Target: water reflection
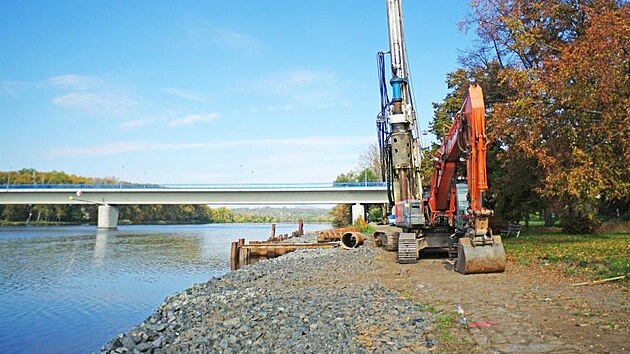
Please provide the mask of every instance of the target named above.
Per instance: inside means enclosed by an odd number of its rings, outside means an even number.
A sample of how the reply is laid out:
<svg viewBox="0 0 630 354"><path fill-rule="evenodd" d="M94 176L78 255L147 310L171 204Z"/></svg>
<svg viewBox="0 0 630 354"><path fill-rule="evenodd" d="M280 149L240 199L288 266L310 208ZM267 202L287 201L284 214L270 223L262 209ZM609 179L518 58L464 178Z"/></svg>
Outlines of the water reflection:
<svg viewBox="0 0 630 354"><path fill-rule="evenodd" d="M94 264L98 266L102 265L104 259L106 255L108 234L113 233L111 230L101 229L97 229L96 233L96 237L94 251Z"/></svg>

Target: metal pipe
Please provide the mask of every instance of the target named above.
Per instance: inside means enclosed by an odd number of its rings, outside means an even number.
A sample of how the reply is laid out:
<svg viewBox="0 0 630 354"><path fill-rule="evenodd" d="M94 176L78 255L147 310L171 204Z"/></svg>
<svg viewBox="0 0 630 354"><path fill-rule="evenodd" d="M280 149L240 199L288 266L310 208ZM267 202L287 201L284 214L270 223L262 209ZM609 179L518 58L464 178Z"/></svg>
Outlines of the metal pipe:
<svg viewBox="0 0 630 354"><path fill-rule="evenodd" d="M365 237L362 233L358 232L346 232L341 236L340 241L341 246L345 248L345 249L349 249L356 248L364 243Z"/></svg>

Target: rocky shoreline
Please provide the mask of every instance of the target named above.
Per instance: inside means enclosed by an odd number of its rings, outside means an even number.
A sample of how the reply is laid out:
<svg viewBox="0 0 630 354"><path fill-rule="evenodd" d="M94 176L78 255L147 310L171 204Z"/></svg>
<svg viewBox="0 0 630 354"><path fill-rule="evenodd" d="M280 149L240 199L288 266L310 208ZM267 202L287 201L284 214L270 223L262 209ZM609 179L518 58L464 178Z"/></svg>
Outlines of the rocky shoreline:
<svg viewBox="0 0 630 354"><path fill-rule="evenodd" d="M298 353L427 352L436 345L429 333L432 317L423 306L401 298L398 293L389 290L375 280L365 276L365 272L376 269L376 253L381 251L368 245L353 250L335 249L301 250L273 259L254 264L168 297L155 313L129 332L119 334L101 349L101 353L121 353L125 352L146 353L214 352L225 353Z"/></svg>

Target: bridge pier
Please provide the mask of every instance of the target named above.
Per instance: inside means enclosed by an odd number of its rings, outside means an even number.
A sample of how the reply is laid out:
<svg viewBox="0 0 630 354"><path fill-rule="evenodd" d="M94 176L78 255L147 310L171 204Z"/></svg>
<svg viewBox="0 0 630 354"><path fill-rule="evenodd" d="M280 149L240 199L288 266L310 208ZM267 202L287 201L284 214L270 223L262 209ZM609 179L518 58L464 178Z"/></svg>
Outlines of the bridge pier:
<svg viewBox="0 0 630 354"><path fill-rule="evenodd" d="M356 222L359 217L362 217L365 221L365 209L364 205L358 203L353 205L352 206L352 220L353 224Z"/></svg>
<svg viewBox="0 0 630 354"><path fill-rule="evenodd" d="M119 212L118 208L115 206L109 205L98 205L98 229L117 229Z"/></svg>

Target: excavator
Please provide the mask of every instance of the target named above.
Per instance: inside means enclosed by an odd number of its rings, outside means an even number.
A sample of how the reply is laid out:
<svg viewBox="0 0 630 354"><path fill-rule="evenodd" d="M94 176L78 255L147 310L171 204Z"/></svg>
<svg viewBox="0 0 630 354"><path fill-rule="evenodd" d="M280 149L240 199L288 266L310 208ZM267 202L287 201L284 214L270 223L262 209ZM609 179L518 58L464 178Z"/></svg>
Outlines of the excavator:
<svg viewBox="0 0 630 354"><path fill-rule="evenodd" d="M395 225L401 232L376 232L375 237L386 249L398 252L398 263L416 263L424 249L441 249L449 251L449 257L455 259L454 269L463 274L504 272L506 261L505 253L500 236L493 235L488 223L494 212L484 206L484 194L487 190L485 106L481 87L474 84L470 86L459 111L454 117L440 146L433 157L433 172L429 186L423 188L421 174L420 133L416 117L403 28L403 21L401 0L386 0L389 35L389 51L378 52L379 83L381 96L381 109L376 120L383 175L383 180L387 182L389 203L396 220ZM391 64L391 100L385 70L387 54Z"/></svg>

